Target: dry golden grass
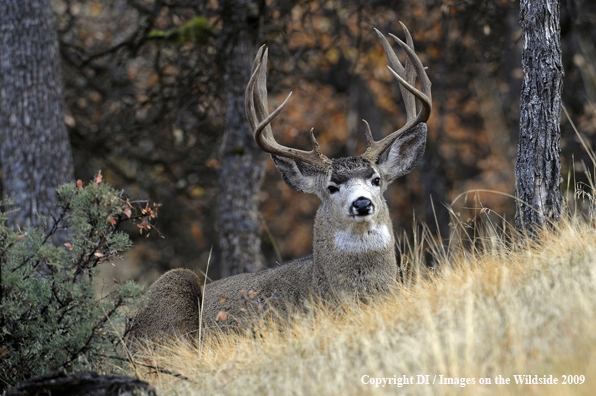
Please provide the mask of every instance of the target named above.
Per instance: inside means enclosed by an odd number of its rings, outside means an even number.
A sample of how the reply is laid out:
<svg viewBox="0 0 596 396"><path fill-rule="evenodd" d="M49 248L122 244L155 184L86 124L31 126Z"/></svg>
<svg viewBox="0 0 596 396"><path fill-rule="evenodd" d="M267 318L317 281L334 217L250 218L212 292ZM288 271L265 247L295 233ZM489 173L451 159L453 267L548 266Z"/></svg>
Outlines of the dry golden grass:
<svg viewBox="0 0 596 396"><path fill-rule="evenodd" d="M181 341L167 347L156 348L145 356L152 364L188 378L180 379L168 374L151 372L139 366L132 367L130 372L148 381L165 395L356 395L379 394L438 395L594 395L596 391L596 231L593 223L577 216L567 216L556 229L528 242L506 243L491 222L486 222L481 237L471 237L478 248L471 251L464 242L453 237L448 254L437 247L431 247L440 258L437 273L416 271L416 280L398 287L390 298L369 305L347 306L333 311L322 308L314 309L310 314L296 319L281 332L273 329L262 331L258 337L231 335L207 338L199 349ZM402 378L429 375L430 385L378 386L361 383L364 375L369 377ZM514 375L551 375L560 382L556 385L515 385ZM475 385L439 384L440 376L451 378L474 378ZM586 381L580 385L561 385L563 375L583 375ZM417 264L422 248L418 243L407 254L410 262ZM514 384L497 386L494 378L500 375ZM481 378L490 378L491 384L479 384Z"/></svg>

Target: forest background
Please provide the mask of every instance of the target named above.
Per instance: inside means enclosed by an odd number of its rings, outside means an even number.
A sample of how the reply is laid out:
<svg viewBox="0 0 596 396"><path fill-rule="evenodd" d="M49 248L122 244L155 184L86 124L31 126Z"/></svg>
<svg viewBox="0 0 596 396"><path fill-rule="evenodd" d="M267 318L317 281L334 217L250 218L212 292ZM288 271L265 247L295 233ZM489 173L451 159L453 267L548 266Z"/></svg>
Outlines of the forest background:
<svg viewBox="0 0 596 396"><path fill-rule="evenodd" d="M369 121L376 139L394 130L406 122L397 84L386 68L386 57L372 27L401 36L400 20L412 31L416 49L432 80L434 109L430 119L426 153L420 166L409 175L395 182L386 194L397 234L412 238L413 224L425 223L445 239L449 233L449 214L443 203L450 203L463 192L481 188L511 194L515 186L514 169L519 122L519 99L522 80L519 2L503 0L472 1L262 1L255 12L260 42L269 45L269 104L275 108L291 90L295 93L272 127L279 141L296 148L308 148L308 130L313 126L324 153L331 157L359 154L365 146L362 119ZM217 280L221 274L216 208L221 189L218 177L226 112L224 71L233 40L222 40L222 21L225 17L225 1L108 0L100 1L53 0L61 51L67 126L73 150L76 179L91 180L100 168L106 181L133 196L163 203L156 226L166 238L135 234L135 247L125 258L132 266L118 264L105 277L133 278L147 285L168 269L180 267L205 270L212 246L209 276ZM596 4L588 0L568 0L561 3L561 42L565 75L562 101L583 137L592 147L596 139L595 121L596 85ZM300 196L285 185L269 159L259 198L262 249L267 266L311 253L312 223L318 203L316 196ZM565 115L561 127L563 193L583 178L587 156ZM513 221L515 209L513 200L502 195L482 193L480 203L462 198L453 203L454 213L471 220L485 206Z"/></svg>

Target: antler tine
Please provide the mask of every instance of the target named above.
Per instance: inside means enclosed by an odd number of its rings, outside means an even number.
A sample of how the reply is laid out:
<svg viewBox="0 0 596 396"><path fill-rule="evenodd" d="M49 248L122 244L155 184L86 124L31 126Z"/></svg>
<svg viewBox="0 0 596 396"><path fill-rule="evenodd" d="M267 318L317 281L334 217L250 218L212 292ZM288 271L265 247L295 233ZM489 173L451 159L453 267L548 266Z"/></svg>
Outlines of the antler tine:
<svg viewBox="0 0 596 396"><path fill-rule="evenodd" d="M422 107L420 111L416 116L415 123L426 122L430 115L432 108L431 83L426 74L425 69L420 60L413 50L397 37L393 35L391 35L402 47L412 62L420 81L421 90L418 90L415 86L404 79L392 69L389 66L389 69L402 86L404 87L420 100L422 104Z"/></svg>
<svg viewBox="0 0 596 396"><path fill-rule="evenodd" d="M258 73L257 72L256 93L256 106L257 114L260 120L268 119L269 114L268 98L267 87L267 75L268 53L268 48L263 44L263 52ZM270 125L266 124L265 131L264 131L266 136L272 135L272 131Z"/></svg>
<svg viewBox="0 0 596 396"><path fill-rule="evenodd" d="M266 69L268 54L267 46L261 46L253 63L252 74L245 92L245 109L248 121L250 126L253 130L253 136L258 146L265 152L302 161L314 166L323 171L327 171L331 164L331 160L321 153L319 145L314 136L312 128L310 132L311 141L314 148L310 151L306 151L295 149L281 145L274 138L270 124L275 117L281 112L291 97L291 91L284 102L269 115L266 84Z"/></svg>
<svg viewBox="0 0 596 396"><path fill-rule="evenodd" d="M400 89L405 105L406 109L407 119L411 119L416 113L416 108L415 97L408 91L404 87L400 85ZM416 76L416 72L412 62L409 57L406 58L405 73L405 79L410 85L415 85ZM409 47L415 52L415 49L412 37L409 31L405 25L400 21L400 23L404 31L406 38L406 42Z"/></svg>
<svg viewBox="0 0 596 396"><path fill-rule="evenodd" d="M415 76L412 64L407 57L405 68L401 63L390 44L382 33L375 28L375 31L380 39L385 52L387 56L390 67L400 75L404 79L411 84L415 84ZM400 85L400 89L405 106L406 109L407 119L414 117L416 113L415 97L404 87ZM409 46L413 47L413 42L410 34L403 24L402 25L406 34L406 39Z"/></svg>
<svg viewBox="0 0 596 396"><path fill-rule="evenodd" d="M263 52L266 46L264 45L260 47L254 60L251 72L251 77L245 91L245 110L249 124L252 130L256 128L258 124L258 118L256 114L254 103L254 86L257 80L257 76L260 68Z"/></svg>
<svg viewBox="0 0 596 396"><path fill-rule="evenodd" d="M373 143L374 145L374 140L371 131L370 126L366 120L362 119L362 120L365 124L366 128L365 135L367 143L367 147L372 145Z"/></svg>
<svg viewBox="0 0 596 396"><path fill-rule="evenodd" d="M413 41L409 32L403 23L400 23L405 31L407 44L393 34L389 34L402 48L406 52L407 58L405 67L401 64L391 46L383 35L376 28L375 30L380 38L383 46L388 58L389 64L388 68L400 84L400 88L406 109L407 121L404 126L377 142L368 143L363 157L375 162L378 158L395 140L400 135L420 123L427 121L432 110L431 83L420 60L414 50ZM415 98L418 98L423 105L417 115L416 110ZM415 81L417 75L420 82L421 91L415 87Z"/></svg>

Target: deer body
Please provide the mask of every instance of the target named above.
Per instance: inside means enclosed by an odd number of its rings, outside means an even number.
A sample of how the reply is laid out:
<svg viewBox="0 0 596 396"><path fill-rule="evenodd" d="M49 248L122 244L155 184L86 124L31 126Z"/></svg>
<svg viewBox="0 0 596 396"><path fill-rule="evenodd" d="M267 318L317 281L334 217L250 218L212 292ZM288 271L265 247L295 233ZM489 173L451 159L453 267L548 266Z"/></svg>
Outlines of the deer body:
<svg viewBox="0 0 596 396"><path fill-rule="evenodd" d="M154 339L167 335L184 334L197 331L201 322L204 327L238 327L251 317L261 303L274 300L278 312L300 309L313 297L328 301L335 298L360 298L388 292L396 281L398 268L396 259L393 227L383 194L389 183L412 170L422 158L426 139L426 123L431 109L430 84L420 61L414 52L411 36L405 27L407 44L393 36L409 56L404 68L386 40L377 30L387 54L392 72L401 84L408 120L405 126L378 142L374 141L367 124L367 149L362 156L330 159L322 154L311 130L313 150L308 152L282 146L275 141L269 124L290 99L269 115L266 93L266 74L267 50L261 47L253 65L253 74L246 90L246 112L257 143L265 151L269 153L287 185L299 193L315 193L322 202L314 220L313 241L313 254L260 272L236 275L207 284L202 290L196 286L202 283L191 271L178 269L167 272L150 288L148 307L137 314L129 329L138 337ZM416 114L415 97L421 101L423 108ZM420 79L421 91L414 87L416 76ZM169 308L185 312L163 312ZM189 317L197 317L193 324L189 324Z"/></svg>

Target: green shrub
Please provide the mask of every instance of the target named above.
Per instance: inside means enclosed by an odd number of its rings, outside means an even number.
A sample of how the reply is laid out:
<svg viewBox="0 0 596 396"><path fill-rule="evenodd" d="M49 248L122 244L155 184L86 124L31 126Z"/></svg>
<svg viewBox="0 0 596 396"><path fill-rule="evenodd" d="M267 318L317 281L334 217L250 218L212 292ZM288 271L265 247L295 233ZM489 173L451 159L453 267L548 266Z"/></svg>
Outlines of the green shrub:
<svg viewBox="0 0 596 396"><path fill-rule="evenodd" d="M142 293L142 289L132 282L119 284L116 290L100 300L95 296L93 284L101 265L109 265L132 245L128 235L118 230L121 221L134 220L143 233L151 228L149 220L156 216L156 207L150 207L144 202L131 203L108 185L102 182L100 173L93 182L83 187L82 183L63 185L58 191L59 217L52 220L47 229L33 228L22 231L7 226L7 214L0 212L0 300L0 391L34 375L38 375L57 370L76 371L86 369L100 370L109 359L123 355L119 333L124 323L123 305L135 305Z"/></svg>

